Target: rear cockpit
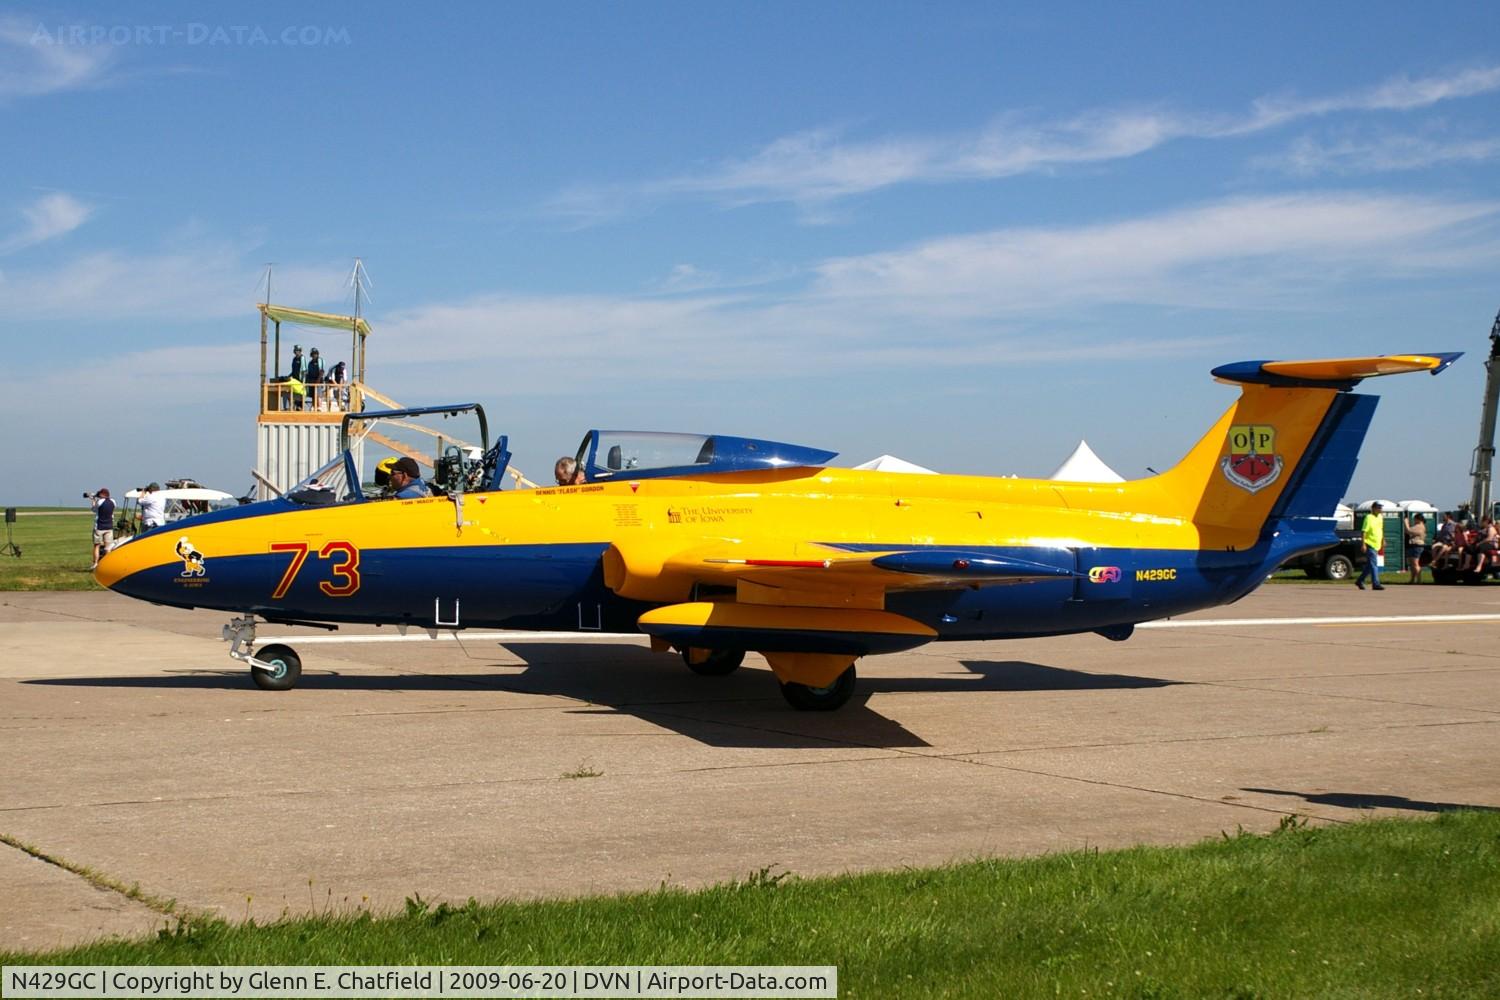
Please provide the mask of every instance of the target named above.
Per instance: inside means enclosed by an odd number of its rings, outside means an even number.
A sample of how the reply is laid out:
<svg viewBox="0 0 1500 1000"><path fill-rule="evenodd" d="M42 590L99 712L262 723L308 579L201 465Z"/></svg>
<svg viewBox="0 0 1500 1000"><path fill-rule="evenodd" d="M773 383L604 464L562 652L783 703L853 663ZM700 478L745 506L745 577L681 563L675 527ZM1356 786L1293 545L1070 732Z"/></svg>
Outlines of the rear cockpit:
<svg viewBox="0 0 1500 1000"><path fill-rule="evenodd" d="M735 472L753 469L776 469L824 465L836 456L836 452L772 441L717 435L609 430L592 430L585 435L576 455L577 465L584 469L587 482L599 482L622 476L636 479Z"/></svg>

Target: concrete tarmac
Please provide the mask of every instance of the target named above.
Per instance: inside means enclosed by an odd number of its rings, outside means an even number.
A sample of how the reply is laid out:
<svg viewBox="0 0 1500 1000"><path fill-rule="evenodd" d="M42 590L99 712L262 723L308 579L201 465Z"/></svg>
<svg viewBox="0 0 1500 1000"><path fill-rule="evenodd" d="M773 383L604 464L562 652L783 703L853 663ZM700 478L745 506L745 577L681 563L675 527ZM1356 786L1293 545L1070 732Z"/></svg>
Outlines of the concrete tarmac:
<svg viewBox="0 0 1500 1000"><path fill-rule="evenodd" d="M236 920L361 907L390 911L414 893L433 901L605 893L742 878L765 867L807 875L1142 843L1187 843L1235 829L1270 830L1287 814L1327 823L1466 807L1500 808L1500 587L1391 586L1378 595L1348 586L1274 584L1235 605L1176 620L1209 626L1144 629L1124 644L1093 637L937 645L860 662L861 692L839 713L794 713L757 655L731 677L702 678L636 639L309 642L299 647L306 673L294 692L260 692L217 637L225 614L161 609L103 593L0 594L0 949L39 949L163 926L163 902ZM329 639L319 631L266 626L261 634ZM1433 621L1440 614L1495 615L1496 620ZM1278 618L1318 618L1306 624L1264 624ZM394 634L369 628L334 636ZM1383 620L1329 624L1350 615Z"/></svg>

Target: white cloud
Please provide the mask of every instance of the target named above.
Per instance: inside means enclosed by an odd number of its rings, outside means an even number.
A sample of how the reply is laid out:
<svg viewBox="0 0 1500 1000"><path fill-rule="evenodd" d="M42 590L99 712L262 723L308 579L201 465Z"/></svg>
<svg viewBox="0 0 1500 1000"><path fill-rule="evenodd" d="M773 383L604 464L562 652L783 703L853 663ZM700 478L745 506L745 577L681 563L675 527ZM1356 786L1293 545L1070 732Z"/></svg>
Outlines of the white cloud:
<svg viewBox="0 0 1500 1000"><path fill-rule="evenodd" d="M374 315L381 386L398 398L448 396L456 392L566 395L586 386L605 391L628 385L643 392L689 380L776 378L830 371L909 372L1059 360L1082 352L1094 360L1200 356L1224 339L1222 332L1129 327L1116 318L1120 306L1199 312L1323 309L1328 299L1375 281L1491 269L1500 261L1500 202L1388 196L1310 193L1219 201L1161 214L1086 226L1015 228L929 240L893 251L825 260L792 283L646 296L484 294ZM239 249L208 246L145 259L93 254L59 270L30 275L19 298L11 284L0 285L0 310L11 316L159 316L185 321L247 316L256 269ZM342 268L277 269L277 299L300 301L343 289ZM209 352L193 368L216 393L244 380L250 359ZM20 374L0 391L29 399L38 389ZM133 354L123 370L154 372L157 361ZM181 358L165 367L182 372Z"/></svg>
<svg viewBox="0 0 1500 1000"><path fill-rule="evenodd" d="M905 183L930 183L1001 178L1086 163L1104 162L1135 156L1172 141L1187 138L1216 139L1246 136L1298 120L1346 112L1405 111L1500 90L1500 67L1484 67L1442 76L1419 78L1397 77L1368 89L1320 98L1262 97L1240 114L1186 112L1160 108L1099 109L1054 122L1032 122L1010 113L973 132L935 136L895 136L863 141L845 139L844 130L829 128L808 130L779 138L747 157L726 161L708 170L635 185L581 186L560 194L551 207L583 225L609 220L646 203L682 196L711 197L731 206L784 200L802 205L814 222L822 218L815 208L826 201Z"/></svg>
<svg viewBox="0 0 1500 1000"><path fill-rule="evenodd" d="M112 51L108 46L68 44L58 40L43 24L13 16L0 18L0 99L37 96L91 86L99 82L112 62Z"/></svg>
<svg viewBox="0 0 1500 1000"><path fill-rule="evenodd" d="M1494 247L1465 227L1483 223L1491 228L1500 214L1500 202L1347 194L1296 194L1228 200L1143 218L1067 229L1011 229L928 241L904 250L831 260L819 267L821 293L829 297L879 299L897 309L927 311L929 301L950 315L1054 308L1081 303L1208 305L1221 298L1232 300L1250 290L1269 295L1330 280L1338 269L1354 269L1366 277L1407 274L1434 264L1434 256L1457 247L1475 255L1474 267L1493 257Z"/></svg>
<svg viewBox="0 0 1500 1000"><path fill-rule="evenodd" d="M84 223L92 213L92 207L81 202L66 193L56 192L42 196L20 211L27 224L22 230L0 241L0 254L6 254L50 240L69 233Z"/></svg>
<svg viewBox="0 0 1500 1000"><path fill-rule="evenodd" d="M1253 162L1257 167L1282 170L1301 177L1328 173L1349 174L1417 170L1446 164L1477 163L1500 158L1500 138L1472 138L1468 139L1436 138L1419 135L1382 135L1373 137L1346 137L1323 139L1307 136L1300 137L1282 154L1260 158Z"/></svg>
<svg viewBox="0 0 1500 1000"><path fill-rule="evenodd" d="M1322 98L1262 98L1254 102L1252 114L1242 127L1252 130L1269 127L1297 119L1348 111L1405 111L1429 106L1443 101L1477 96L1500 89L1500 66L1474 68L1449 75L1414 79L1401 75L1364 90Z"/></svg>
<svg viewBox="0 0 1500 1000"><path fill-rule="evenodd" d="M1147 217L1089 226L1009 229L930 240L900 250L827 260L814 268L797 293L777 295L765 290L655 298L493 295L409 309L378 319L384 359L454 371L469 361L493 367L515 391L636 380L643 386L683 378L727 378L851 368L896 370L1050 360L1084 349L1092 357L1182 356L1199 353L1218 338L1168 336L1145 338L1112 333L1101 316L1118 306L1249 310L1313 308L1321 297L1364 280L1394 280L1439 270L1465 272L1500 262L1500 202L1345 194L1296 194L1226 200Z"/></svg>
<svg viewBox="0 0 1500 1000"><path fill-rule="evenodd" d="M0 278L0 311L13 320L146 319L188 322L202 319L245 316L255 298L256 283L264 268L248 257L250 247L208 238L193 238L162 252L129 254L111 250L88 253L56 266L7 270ZM347 285L347 270L342 266L277 266L274 287L277 300L313 305L339 301Z"/></svg>

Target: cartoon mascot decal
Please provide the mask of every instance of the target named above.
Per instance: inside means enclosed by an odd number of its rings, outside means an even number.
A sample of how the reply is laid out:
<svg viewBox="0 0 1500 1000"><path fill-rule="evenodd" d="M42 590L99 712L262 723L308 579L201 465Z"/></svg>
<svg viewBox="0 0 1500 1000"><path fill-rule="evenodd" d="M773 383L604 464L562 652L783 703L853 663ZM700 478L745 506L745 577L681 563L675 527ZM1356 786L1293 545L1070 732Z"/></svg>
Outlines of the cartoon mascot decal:
<svg viewBox="0 0 1500 1000"><path fill-rule="evenodd" d="M182 558L184 567L181 576L186 577L202 577L205 573L205 558L202 553L195 549L187 536L181 536L175 548L177 555Z"/></svg>

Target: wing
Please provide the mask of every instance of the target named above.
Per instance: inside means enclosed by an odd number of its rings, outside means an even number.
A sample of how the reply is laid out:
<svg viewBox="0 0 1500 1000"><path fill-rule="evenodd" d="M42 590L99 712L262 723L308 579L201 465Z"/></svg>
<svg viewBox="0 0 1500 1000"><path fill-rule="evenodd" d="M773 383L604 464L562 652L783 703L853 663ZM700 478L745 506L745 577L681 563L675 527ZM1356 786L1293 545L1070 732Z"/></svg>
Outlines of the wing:
<svg viewBox="0 0 1500 1000"><path fill-rule="evenodd" d="M1072 559L1066 552L1039 551L1036 558L1021 558L981 549L923 548L856 551L806 542L758 540L751 544L726 539L685 550L664 552L647 542L611 545L605 556L605 584L623 597L652 601L686 600L696 585L767 588L810 598L820 594L861 594L866 606L882 607L884 595L892 591L948 589L985 585L1023 583L1077 576ZM817 606L818 601L794 599L783 602L768 599L761 602Z"/></svg>
<svg viewBox="0 0 1500 1000"><path fill-rule="evenodd" d="M1039 552L1037 559L1025 559L984 550L959 548L897 549L857 552L812 543L722 540L712 544L660 555L645 545L612 545L605 557L605 584L622 596L667 604L640 616L640 629L672 645L861 655L910 648L936 638L932 627L884 609L886 594L897 591L938 590L1075 578L1071 554Z"/></svg>

